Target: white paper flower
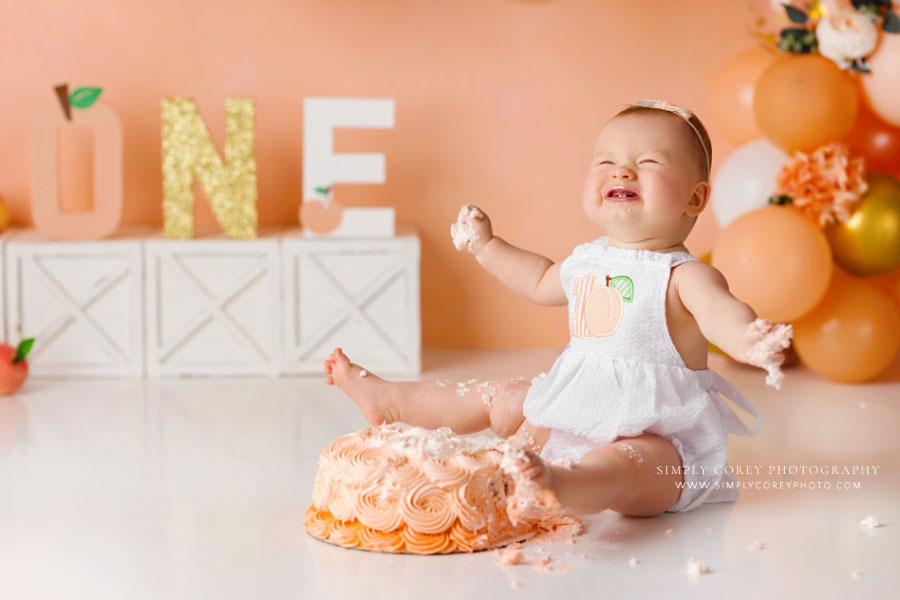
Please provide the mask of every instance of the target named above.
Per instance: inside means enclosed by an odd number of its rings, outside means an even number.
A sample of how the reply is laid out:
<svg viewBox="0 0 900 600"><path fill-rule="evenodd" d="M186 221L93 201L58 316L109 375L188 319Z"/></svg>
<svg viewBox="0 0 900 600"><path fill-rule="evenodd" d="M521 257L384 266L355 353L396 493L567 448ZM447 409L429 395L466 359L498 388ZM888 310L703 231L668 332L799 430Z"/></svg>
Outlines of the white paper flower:
<svg viewBox="0 0 900 600"><path fill-rule="evenodd" d="M848 68L853 60L863 58L872 52L876 45L878 37L878 31L874 22L867 16L851 8L844 8L830 14L820 20L816 28L816 34L818 41L818 49L821 54L833 61L842 69Z"/></svg>

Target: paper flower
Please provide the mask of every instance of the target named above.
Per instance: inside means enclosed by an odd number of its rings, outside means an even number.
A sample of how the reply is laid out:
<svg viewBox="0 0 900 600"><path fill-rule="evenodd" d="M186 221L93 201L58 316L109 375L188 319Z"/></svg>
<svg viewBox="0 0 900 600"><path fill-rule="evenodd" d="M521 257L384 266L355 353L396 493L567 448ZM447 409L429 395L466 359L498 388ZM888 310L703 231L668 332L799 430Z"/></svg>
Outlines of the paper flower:
<svg viewBox="0 0 900 600"><path fill-rule="evenodd" d="M864 58L874 50L878 39L878 30L876 25L870 17L852 8L844 8L827 15L819 21L816 27L816 33L819 53L833 61L842 69L846 69L852 66L853 61Z"/></svg>
<svg viewBox="0 0 900 600"><path fill-rule="evenodd" d="M864 161L862 157L851 158L846 145L833 143L820 147L810 154L798 152L784 165L776 178L777 194L789 197L794 208L798 210L820 226L848 220L869 187L865 179Z"/></svg>

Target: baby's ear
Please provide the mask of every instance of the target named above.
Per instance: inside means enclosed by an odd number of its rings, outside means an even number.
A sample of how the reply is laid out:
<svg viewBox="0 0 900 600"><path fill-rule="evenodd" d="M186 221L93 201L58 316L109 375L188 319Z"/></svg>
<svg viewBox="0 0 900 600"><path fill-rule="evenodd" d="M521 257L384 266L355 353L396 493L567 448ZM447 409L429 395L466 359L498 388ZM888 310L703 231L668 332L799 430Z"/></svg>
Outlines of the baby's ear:
<svg viewBox="0 0 900 600"><path fill-rule="evenodd" d="M698 216L705 208L709 200L710 192L710 186L709 182L703 181L697 183L694 188L685 211L688 216Z"/></svg>

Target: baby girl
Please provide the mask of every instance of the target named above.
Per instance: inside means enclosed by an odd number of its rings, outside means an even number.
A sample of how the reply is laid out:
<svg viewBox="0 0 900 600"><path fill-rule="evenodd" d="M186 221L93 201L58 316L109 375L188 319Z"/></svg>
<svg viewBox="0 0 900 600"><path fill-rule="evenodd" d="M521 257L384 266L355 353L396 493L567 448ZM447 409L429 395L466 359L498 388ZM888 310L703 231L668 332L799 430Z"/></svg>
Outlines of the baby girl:
<svg viewBox="0 0 900 600"><path fill-rule="evenodd" d="M551 369L530 381L520 379L449 386L443 381L389 382L364 371L336 348L324 362L329 384L336 384L354 400L371 424L400 422L428 428L447 426L461 435L490 427L496 434L526 445L516 464L519 477L550 490L571 513L590 513L608 509L636 517L690 510L706 502L733 501L737 496L736 480L726 469L729 433L754 436L762 425L758 411L737 389L707 367L707 339L738 360L767 369L767 383L778 387L783 376L779 368L792 333L789 325L772 325L730 294L722 273L691 256L683 243L709 199L711 152L709 137L699 119L689 110L660 101L639 101L610 118L597 137L583 192L583 207L588 217L603 228L607 235L575 247L562 264L514 246L494 234L488 217L475 206L464 206L451 230L457 249L467 249L487 271L520 296L542 305L568 305L570 341ZM752 431L732 412L720 394L758 419Z"/></svg>

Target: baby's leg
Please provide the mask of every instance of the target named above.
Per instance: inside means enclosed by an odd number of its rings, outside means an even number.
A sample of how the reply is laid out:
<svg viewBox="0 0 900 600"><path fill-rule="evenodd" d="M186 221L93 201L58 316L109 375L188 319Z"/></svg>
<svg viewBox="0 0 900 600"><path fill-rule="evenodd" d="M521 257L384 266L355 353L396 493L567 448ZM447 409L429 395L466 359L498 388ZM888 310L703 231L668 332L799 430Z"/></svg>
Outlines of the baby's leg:
<svg viewBox="0 0 900 600"><path fill-rule="evenodd" d="M325 372L331 375L325 382L338 386L356 402L364 418L373 425L397 422L433 429L443 426L449 427L457 434L475 433L489 427L500 436L507 437L517 430L523 420L522 407L529 383L523 378L494 381L470 380L464 383L455 383L442 380L418 382L391 382L367 372L363 377L364 368L350 362L339 347L325 361Z"/></svg>
<svg viewBox="0 0 900 600"><path fill-rule="evenodd" d="M670 442L654 434L646 434L631 438L622 438L606 446L592 450L583 456L581 463L568 468L545 463L533 452L527 452L527 464L522 465L524 475L554 490L560 503L579 514L594 513L607 509L631 516L652 516L663 512L677 502L681 492L677 484L683 480L680 473L681 457Z"/></svg>

